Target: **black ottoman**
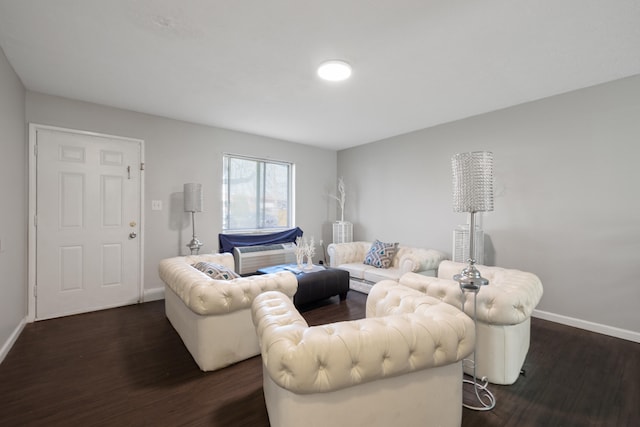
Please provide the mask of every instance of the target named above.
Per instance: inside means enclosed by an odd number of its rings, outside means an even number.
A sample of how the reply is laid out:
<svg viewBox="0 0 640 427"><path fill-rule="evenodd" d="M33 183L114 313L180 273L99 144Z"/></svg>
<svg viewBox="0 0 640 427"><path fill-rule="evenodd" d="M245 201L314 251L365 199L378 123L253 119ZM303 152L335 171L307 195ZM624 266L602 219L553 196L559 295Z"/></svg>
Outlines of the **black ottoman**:
<svg viewBox="0 0 640 427"><path fill-rule="evenodd" d="M298 281L298 289L294 297L294 305L300 306L335 296L339 295L340 301L345 300L349 289L349 271L330 268L316 269L309 272L299 272L296 266L286 265L278 265L280 266L266 267L258 270L258 273L265 274L286 270L291 271L295 274Z"/></svg>

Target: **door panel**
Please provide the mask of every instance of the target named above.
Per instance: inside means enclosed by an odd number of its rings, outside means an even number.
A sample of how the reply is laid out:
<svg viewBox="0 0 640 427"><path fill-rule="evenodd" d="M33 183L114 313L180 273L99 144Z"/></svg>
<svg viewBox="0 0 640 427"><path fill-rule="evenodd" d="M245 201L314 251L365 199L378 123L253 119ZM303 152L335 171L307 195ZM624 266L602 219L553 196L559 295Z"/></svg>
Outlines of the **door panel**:
<svg viewBox="0 0 640 427"><path fill-rule="evenodd" d="M47 129L38 129L36 136L37 155L36 190L37 235L36 240L36 319L44 319L134 303L140 299L140 237L141 175L140 170L141 148L140 143L123 139ZM136 233L137 237L129 238L131 232Z"/></svg>

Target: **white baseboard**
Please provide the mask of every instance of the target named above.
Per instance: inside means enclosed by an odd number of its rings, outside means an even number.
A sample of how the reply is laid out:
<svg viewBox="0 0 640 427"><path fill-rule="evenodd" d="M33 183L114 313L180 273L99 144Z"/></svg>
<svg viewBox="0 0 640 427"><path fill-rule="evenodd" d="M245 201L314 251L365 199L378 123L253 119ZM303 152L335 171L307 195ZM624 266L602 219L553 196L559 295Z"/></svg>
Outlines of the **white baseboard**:
<svg viewBox="0 0 640 427"><path fill-rule="evenodd" d="M26 318L23 318L21 322L17 326L13 332L9 337L0 350L0 364L2 362L13 346L17 340L20 335L26 324Z"/></svg>
<svg viewBox="0 0 640 427"><path fill-rule="evenodd" d="M630 341L640 343L640 332L632 331L596 323L561 315L538 310L534 310L532 314L533 317L542 319L565 325L574 327Z"/></svg>
<svg viewBox="0 0 640 427"><path fill-rule="evenodd" d="M148 302L153 301L160 300L164 299L164 287L158 287L160 288L146 289L144 291L143 298L143 302Z"/></svg>

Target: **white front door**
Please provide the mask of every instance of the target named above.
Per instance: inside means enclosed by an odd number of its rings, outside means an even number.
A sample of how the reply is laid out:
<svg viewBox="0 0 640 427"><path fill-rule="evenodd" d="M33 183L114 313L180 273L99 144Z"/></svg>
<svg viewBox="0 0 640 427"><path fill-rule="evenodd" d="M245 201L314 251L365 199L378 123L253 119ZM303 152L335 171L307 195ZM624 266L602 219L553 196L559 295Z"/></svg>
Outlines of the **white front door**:
<svg viewBox="0 0 640 427"><path fill-rule="evenodd" d="M36 128L36 294L35 319L45 319L135 303L140 300L140 274L141 158L141 141L47 128Z"/></svg>

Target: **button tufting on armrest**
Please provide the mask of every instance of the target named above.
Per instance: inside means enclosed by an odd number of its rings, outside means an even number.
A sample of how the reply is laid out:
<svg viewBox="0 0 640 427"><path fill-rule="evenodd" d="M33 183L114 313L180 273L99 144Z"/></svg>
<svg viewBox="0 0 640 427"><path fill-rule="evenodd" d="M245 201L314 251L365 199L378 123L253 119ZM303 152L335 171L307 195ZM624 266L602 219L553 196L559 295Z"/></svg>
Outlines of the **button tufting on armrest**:
<svg viewBox="0 0 640 427"><path fill-rule="evenodd" d="M479 321L495 325L513 325L521 323L531 316L543 293L542 285L539 278L534 274L513 269L477 265L478 269L484 278L489 279L489 284L481 289L477 295L477 317ZM462 299L465 299L465 312L469 315L473 315L473 305L474 294L468 292L463 295L458 283L451 279L467 265L450 261L442 261L439 266L437 278L423 276L412 273L405 273L399 280L400 284L420 291L428 295L434 296L458 308L462 308Z"/></svg>

